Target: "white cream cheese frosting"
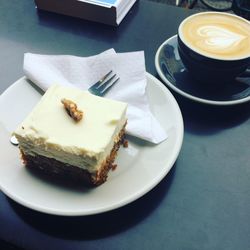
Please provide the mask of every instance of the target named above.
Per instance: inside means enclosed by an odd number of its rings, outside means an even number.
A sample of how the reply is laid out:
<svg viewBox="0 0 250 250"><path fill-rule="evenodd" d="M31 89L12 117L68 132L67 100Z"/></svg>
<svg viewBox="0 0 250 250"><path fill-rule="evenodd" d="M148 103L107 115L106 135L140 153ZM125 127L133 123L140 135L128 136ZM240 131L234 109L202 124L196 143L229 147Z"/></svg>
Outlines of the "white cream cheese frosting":
<svg viewBox="0 0 250 250"><path fill-rule="evenodd" d="M110 153L121 129L123 128L126 122L126 114L127 104L93 95L86 91L82 91L75 88L65 87L58 85L53 85L48 89L39 102L32 111L18 127L13 134L18 138L20 148L25 154L32 155L41 155L46 157L53 158L59 161L85 169L91 172L95 172L99 167L102 162ZM61 102L64 97L76 103L79 110L83 111L83 118L77 122L70 117Z"/></svg>

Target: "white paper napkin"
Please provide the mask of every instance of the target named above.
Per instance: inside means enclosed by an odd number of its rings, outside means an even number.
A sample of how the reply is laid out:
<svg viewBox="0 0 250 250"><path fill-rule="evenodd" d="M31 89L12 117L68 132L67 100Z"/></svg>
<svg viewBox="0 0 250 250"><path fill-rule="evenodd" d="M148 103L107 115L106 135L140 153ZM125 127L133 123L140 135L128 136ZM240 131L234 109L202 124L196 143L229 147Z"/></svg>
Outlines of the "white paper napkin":
<svg viewBox="0 0 250 250"><path fill-rule="evenodd" d="M159 143L167 138L166 133L159 123L154 117L150 111L146 93L146 74L144 56L144 51L121 53L117 53L112 49L110 49L98 55L87 57L81 57L66 55L44 55L28 53L24 54L24 72L27 77L38 86L45 91L53 84L60 84L68 86L74 86L86 91L90 86L96 82L104 75L112 69L120 78L119 82L114 85L105 97L112 99L119 100L128 103L127 118L128 116L128 123L126 128L127 134L129 134L153 143Z"/></svg>

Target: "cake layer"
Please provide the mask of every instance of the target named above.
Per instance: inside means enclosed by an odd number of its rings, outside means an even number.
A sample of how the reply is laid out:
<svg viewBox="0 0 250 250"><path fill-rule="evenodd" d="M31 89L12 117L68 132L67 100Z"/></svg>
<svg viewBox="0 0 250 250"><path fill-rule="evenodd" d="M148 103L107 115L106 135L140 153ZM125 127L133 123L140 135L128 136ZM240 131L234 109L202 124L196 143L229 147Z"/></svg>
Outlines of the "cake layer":
<svg viewBox="0 0 250 250"><path fill-rule="evenodd" d="M111 168L112 170L114 166L113 164L120 146L124 142L125 128L120 131L117 142L114 145L109 156L102 162L98 170L92 173L91 173L85 169L79 168L62 162L52 158L48 158L44 156L40 155L26 155L22 150L22 158L25 163L26 167L30 168L30 169L43 174L50 177L54 177L58 180L65 180L68 182L72 182L72 181L76 184L84 184L88 186L97 186L105 182L107 178L108 173Z"/></svg>
<svg viewBox="0 0 250 250"><path fill-rule="evenodd" d="M119 134L126 123L126 112L127 104L93 95L86 91L81 91L78 89L54 85L48 89L40 101L29 115L18 127L14 133L18 140L21 149L25 155L35 156L40 155L49 158L53 158L61 162L87 170L93 174L99 168L104 160L110 153L114 145L119 139ZM74 121L68 114L61 101L64 97L76 103L79 110L83 111L83 118L78 122Z"/></svg>

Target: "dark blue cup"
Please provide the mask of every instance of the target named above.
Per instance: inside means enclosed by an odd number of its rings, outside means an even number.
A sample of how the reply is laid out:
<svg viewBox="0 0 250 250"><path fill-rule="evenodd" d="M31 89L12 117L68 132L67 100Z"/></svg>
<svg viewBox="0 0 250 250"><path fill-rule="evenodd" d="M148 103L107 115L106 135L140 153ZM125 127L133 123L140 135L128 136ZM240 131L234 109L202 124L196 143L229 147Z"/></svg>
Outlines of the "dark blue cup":
<svg viewBox="0 0 250 250"><path fill-rule="evenodd" d="M178 31L178 49L180 57L184 65L188 71L193 77L201 82L212 84L213 83L225 83L230 82L243 73L250 65L250 54L243 57L238 58L226 59L216 58L211 56L205 55L198 51L193 48L184 41L182 34L182 27L183 23L193 16L190 16L183 21L180 25ZM218 12L212 12L214 14L235 16L237 18L242 18L231 14ZM206 15L210 13L210 12L204 12L202 13L195 14L195 16L200 15ZM249 32L250 30L250 22L243 20L249 23Z"/></svg>

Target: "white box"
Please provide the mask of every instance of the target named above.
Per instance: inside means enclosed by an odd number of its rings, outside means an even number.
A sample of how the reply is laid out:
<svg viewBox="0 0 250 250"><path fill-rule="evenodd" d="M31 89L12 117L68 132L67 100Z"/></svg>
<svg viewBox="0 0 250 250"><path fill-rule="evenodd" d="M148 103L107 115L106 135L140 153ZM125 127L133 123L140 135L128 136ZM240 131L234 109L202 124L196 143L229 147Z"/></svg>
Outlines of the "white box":
<svg viewBox="0 0 250 250"><path fill-rule="evenodd" d="M111 25L118 26L125 16L136 0L77 0L35 0L35 3L38 9L57 13L66 15L80 18L92 21L103 23Z"/></svg>

